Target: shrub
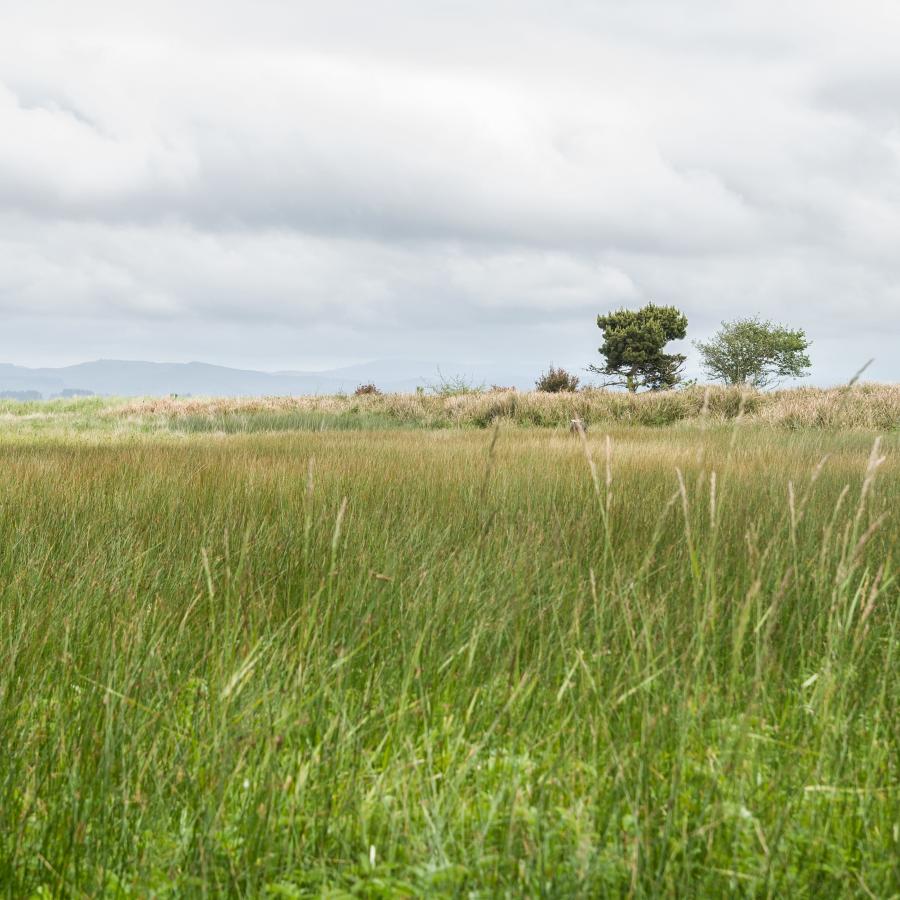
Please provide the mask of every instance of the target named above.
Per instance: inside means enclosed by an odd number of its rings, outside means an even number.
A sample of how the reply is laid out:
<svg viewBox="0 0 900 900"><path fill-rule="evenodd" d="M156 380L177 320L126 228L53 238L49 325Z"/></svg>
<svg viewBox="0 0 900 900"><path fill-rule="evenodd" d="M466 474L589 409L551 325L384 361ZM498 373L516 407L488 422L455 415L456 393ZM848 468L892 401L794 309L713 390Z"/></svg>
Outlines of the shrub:
<svg viewBox="0 0 900 900"><path fill-rule="evenodd" d="M536 381L536 390L549 393L572 392L577 390L579 382L579 378L569 373L564 368L556 368L551 365L548 371L542 374L540 378Z"/></svg>
<svg viewBox="0 0 900 900"><path fill-rule="evenodd" d="M439 372L439 382L435 385L431 385L430 390L437 396L443 398L481 394L486 390L484 384L478 384L470 381L464 376L458 375L446 378Z"/></svg>
<svg viewBox="0 0 900 900"><path fill-rule="evenodd" d="M381 391L372 383L369 383L358 386L354 392L354 396L371 395L380 395Z"/></svg>

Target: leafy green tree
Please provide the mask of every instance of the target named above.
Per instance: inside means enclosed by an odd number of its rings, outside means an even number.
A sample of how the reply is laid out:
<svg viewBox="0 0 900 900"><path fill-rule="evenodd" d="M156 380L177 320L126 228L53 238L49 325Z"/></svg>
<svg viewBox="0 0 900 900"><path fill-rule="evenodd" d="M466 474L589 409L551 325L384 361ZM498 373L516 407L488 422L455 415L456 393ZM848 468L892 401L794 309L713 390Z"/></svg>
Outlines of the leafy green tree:
<svg viewBox="0 0 900 900"><path fill-rule="evenodd" d="M727 385L742 384L761 389L787 378L798 378L806 376L811 363L806 351L810 345L803 329L792 329L753 317L723 323L719 331L707 342L698 341L694 343L700 353L704 370L712 379L724 381Z"/></svg>
<svg viewBox="0 0 900 900"><path fill-rule="evenodd" d="M610 377L607 386L618 385L626 387L629 392L635 392L642 386L656 391L672 388L680 382L685 355L679 354L666 354L663 349L669 341L686 337L687 317L673 306L657 306L651 303L638 310L621 310L597 317L597 325L603 331L604 341L598 352L605 358L605 366L590 365L589 370Z"/></svg>

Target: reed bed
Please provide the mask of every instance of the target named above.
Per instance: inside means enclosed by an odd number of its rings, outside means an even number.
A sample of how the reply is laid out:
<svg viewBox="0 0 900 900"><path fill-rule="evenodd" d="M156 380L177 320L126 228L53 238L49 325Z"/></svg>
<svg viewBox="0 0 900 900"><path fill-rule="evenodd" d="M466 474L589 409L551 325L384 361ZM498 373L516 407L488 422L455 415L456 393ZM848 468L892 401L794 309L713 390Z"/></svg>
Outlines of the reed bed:
<svg viewBox="0 0 900 900"><path fill-rule="evenodd" d="M676 391L630 395L620 392L590 390L559 394L509 391L477 391L448 396L424 395L313 396L228 399L149 399L111 406L107 414L126 420L160 423L181 430L210 430L236 428L265 430L279 416L294 416L299 428L326 427L367 427L419 426L429 428L470 426L488 427L499 421L525 426L562 427L576 417L590 425L629 424L659 426L681 423L746 421L783 428L862 429L888 431L900 428L900 386L867 384L832 389L800 388L764 393L737 388L697 387Z"/></svg>

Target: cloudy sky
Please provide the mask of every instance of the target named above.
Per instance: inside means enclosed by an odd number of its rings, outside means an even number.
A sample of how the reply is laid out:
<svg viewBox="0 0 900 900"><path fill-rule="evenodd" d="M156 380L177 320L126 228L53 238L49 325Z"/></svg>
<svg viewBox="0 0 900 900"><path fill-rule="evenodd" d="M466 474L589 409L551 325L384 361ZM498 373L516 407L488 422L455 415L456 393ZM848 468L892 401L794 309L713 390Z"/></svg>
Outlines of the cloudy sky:
<svg viewBox="0 0 900 900"><path fill-rule="evenodd" d="M705 338L722 319L754 313L808 329L819 383L845 379L872 356L871 378L900 380L900 4L894 0L451 0L191 0L0 1L0 361L52 366L100 357L210 362L260 368L321 368L380 357L583 366L597 357L597 312L651 301L678 304L689 316L691 338Z"/></svg>

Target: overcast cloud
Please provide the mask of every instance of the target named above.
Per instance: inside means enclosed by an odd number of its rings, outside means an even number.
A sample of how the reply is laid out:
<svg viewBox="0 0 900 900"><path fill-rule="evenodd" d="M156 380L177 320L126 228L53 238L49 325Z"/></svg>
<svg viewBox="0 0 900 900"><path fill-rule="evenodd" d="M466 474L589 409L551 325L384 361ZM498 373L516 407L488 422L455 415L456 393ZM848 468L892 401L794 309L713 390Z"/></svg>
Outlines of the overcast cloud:
<svg viewBox="0 0 900 900"><path fill-rule="evenodd" d="M320 367L385 356L586 366L597 356L597 312L653 300L685 309L693 338L706 337L723 318L756 313L808 329L819 383L845 379L873 355L872 378L900 380L900 4L894 0L542 2L400 0L127 2L0 2L0 361L59 365L96 357L205 361L270 369Z"/></svg>

